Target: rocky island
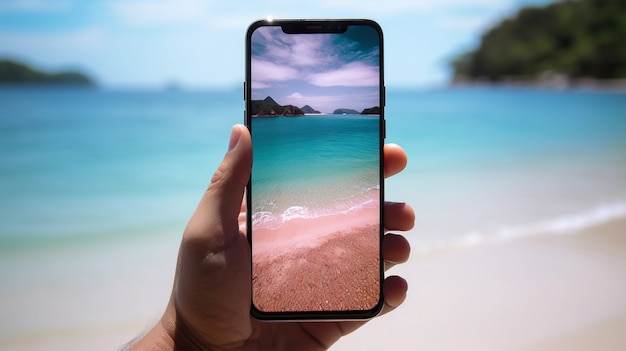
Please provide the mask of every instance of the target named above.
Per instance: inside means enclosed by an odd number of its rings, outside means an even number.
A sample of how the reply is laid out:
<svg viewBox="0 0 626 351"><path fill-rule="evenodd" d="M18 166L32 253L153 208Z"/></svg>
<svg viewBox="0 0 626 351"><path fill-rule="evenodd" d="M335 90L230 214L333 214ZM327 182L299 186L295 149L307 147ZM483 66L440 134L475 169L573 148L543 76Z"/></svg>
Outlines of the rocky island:
<svg viewBox="0 0 626 351"><path fill-rule="evenodd" d="M361 113L363 115L380 115L380 108L377 106L373 107L364 109Z"/></svg>
<svg viewBox="0 0 626 351"><path fill-rule="evenodd" d="M11 60L0 60L0 84L4 84L55 85L94 86L94 81L82 73L74 71L48 72L44 72L30 67L22 63Z"/></svg>
<svg viewBox="0 0 626 351"><path fill-rule="evenodd" d="M292 105L281 105L270 96L268 96L262 100L251 100L250 103L251 115L254 117L270 117L289 116L287 117L303 116L306 114L321 114L321 112L308 105L304 105L303 107L299 107ZM367 108L360 112L354 109L344 108L336 109L332 114L361 115L376 115L380 114L380 108L376 105L375 107Z"/></svg>
<svg viewBox="0 0 626 351"><path fill-rule="evenodd" d="M334 110L333 114L359 114L359 112L357 110L345 108L342 108Z"/></svg>
<svg viewBox="0 0 626 351"><path fill-rule="evenodd" d="M308 105L306 105L301 108L301 110L306 114L321 114L321 112L316 110L310 106Z"/></svg>
<svg viewBox="0 0 626 351"><path fill-rule="evenodd" d="M252 116L261 117L288 116L300 116L305 115L301 108L291 105L280 106L274 99L269 96L262 100L251 100L251 112Z"/></svg>
<svg viewBox="0 0 626 351"><path fill-rule="evenodd" d="M379 115L380 113L380 109L378 106L374 106L376 107L367 108L360 112L356 110L347 108L343 108L337 109L332 113L334 114L365 115Z"/></svg>

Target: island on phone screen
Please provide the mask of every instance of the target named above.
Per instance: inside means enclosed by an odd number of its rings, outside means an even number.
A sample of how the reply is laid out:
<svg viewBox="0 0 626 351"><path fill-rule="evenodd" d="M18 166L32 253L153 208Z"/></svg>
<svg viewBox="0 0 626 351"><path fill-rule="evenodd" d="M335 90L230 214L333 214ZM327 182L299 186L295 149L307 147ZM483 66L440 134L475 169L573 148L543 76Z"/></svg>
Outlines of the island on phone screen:
<svg viewBox="0 0 626 351"><path fill-rule="evenodd" d="M262 312L361 311L375 308L380 298L381 173L380 100L380 40L378 31L368 25L352 25L343 33L285 34L279 26L263 26L255 30L251 38L251 81L250 122L253 141L253 163L251 187L253 304Z"/></svg>

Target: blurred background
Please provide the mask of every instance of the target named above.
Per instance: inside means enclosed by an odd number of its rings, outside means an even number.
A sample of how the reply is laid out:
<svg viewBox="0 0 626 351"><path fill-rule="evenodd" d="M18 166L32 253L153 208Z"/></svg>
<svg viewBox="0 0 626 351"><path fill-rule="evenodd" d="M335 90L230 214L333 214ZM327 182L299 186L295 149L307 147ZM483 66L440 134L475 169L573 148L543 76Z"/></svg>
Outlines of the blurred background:
<svg viewBox="0 0 626 351"><path fill-rule="evenodd" d="M247 25L260 18L372 18L381 24L385 37L385 62L387 141L401 144L410 156L407 171L386 181L386 199L409 202L416 210L416 227L406 234L413 247L410 261L389 271L409 280L408 298L400 309L371 322L334 345L332 350L626 350L626 93L626 3L621 0L549 0L327 1L300 3L277 1L222 2L195 0L76 1L72 0L0 0L0 339L0 350L115 350L157 321L168 301L180 235L226 149L231 125L243 122L244 38Z"/></svg>

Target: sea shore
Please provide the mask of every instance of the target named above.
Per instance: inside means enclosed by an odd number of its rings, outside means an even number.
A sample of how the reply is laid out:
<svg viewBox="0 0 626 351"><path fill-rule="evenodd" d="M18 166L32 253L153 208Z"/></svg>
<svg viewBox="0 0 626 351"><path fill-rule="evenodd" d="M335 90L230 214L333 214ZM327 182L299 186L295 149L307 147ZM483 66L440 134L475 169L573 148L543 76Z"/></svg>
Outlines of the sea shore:
<svg viewBox="0 0 626 351"><path fill-rule="evenodd" d="M379 213L378 207L365 207L354 213L346 214L337 214L315 218L298 218L287 221L279 229L255 229L252 246L253 258L253 300L258 309L268 312L326 310L368 310L374 307L378 301L380 289L379 274L380 267L378 238L380 234L377 220Z"/></svg>
<svg viewBox="0 0 626 351"><path fill-rule="evenodd" d="M573 351L594 349L623 350L626 346L623 330L626 326L626 280L626 218L621 218L567 233L527 236L427 253L414 252L409 262L395 267L385 274L402 275L409 283L408 299L397 310L368 322L365 326L337 342L331 350L468 350ZM72 350L115 350L150 327L159 317L167 301L172 282L178 238L167 236L153 242L150 250L145 250L145 240L128 241L125 246L71 247L64 252L42 254L37 251L4 258L4 277L2 313L3 321L11 320L11 324L5 324L0 339L0 350L34 351L55 349ZM414 247L419 243L419 232L405 233ZM78 268L74 262L89 262Z"/></svg>
<svg viewBox="0 0 626 351"><path fill-rule="evenodd" d="M583 78L571 78L565 75L553 74L549 74L536 78L510 77L502 79L496 82L487 79L461 78L456 78L448 85L452 88L517 88L536 89L559 90L586 91L591 91L626 92L626 79L605 79Z"/></svg>
<svg viewBox="0 0 626 351"><path fill-rule="evenodd" d="M626 349L626 338L623 332L626 327L626 219L622 217L611 221L571 232L520 237L431 254L417 254L406 264L397 266L388 273L401 275L409 281L409 289L406 301L398 310L370 322L332 347L332 351L353 350L477 350L572 351L596 349L614 351ZM409 233L408 237L415 244L418 233Z"/></svg>

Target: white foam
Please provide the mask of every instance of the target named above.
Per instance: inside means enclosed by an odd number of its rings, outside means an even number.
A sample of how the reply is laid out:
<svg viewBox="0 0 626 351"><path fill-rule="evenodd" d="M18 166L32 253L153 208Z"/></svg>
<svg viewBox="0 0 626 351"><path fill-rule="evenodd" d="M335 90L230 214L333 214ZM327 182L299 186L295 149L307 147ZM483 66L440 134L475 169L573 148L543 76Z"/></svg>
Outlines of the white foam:
<svg viewBox="0 0 626 351"><path fill-rule="evenodd" d="M259 212L255 213L252 217L252 225L255 227L264 228L268 228L272 229L280 227L283 223L282 218L274 215L270 212Z"/></svg>
<svg viewBox="0 0 626 351"><path fill-rule="evenodd" d="M534 223L528 225L516 227L504 228L498 232L498 237L504 240L532 235L543 234L566 234L571 233L612 221L619 218L626 217L626 203L613 203L596 207L584 212L579 213L572 215L561 216L550 220Z"/></svg>
<svg viewBox="0 0 626 351"><path fill-rule="evenodd" d="M252 219L252 225L256 228L278 229L285 223L291 220L301 218L310 219L341 214L348 214L355 213L364 208L371 208L379 206L378 193L369 189L367 194L360 194L351 198L324 207L312 209L305 206L292 206L288 208L280 214L276 214L264 211L253 214Z"/></svg>
<svg viewBox="0 0 626 351"><path fill-rule="evenodd" d="M551 219L515 226L504 227L491 232L486 232L472 231L460 237L449 241L431 245L425 245L417 247L417 251L424 253L430 253L449 249L479 246L495 242L508 241L531 236L550 235L565 235L574 234L583 230L615 220L626 217L626 202L616 202L598 206L585 211L573 214L560 216Z"/></svg>
<svg viewBox="0 0 626 351"><path fill-rule="evenodd" d="M283 223L293 219L300 218L308 218L315 217L315 216L311 214L308 208L304 206L292 206L285 210L281 215Z"/></svg>

